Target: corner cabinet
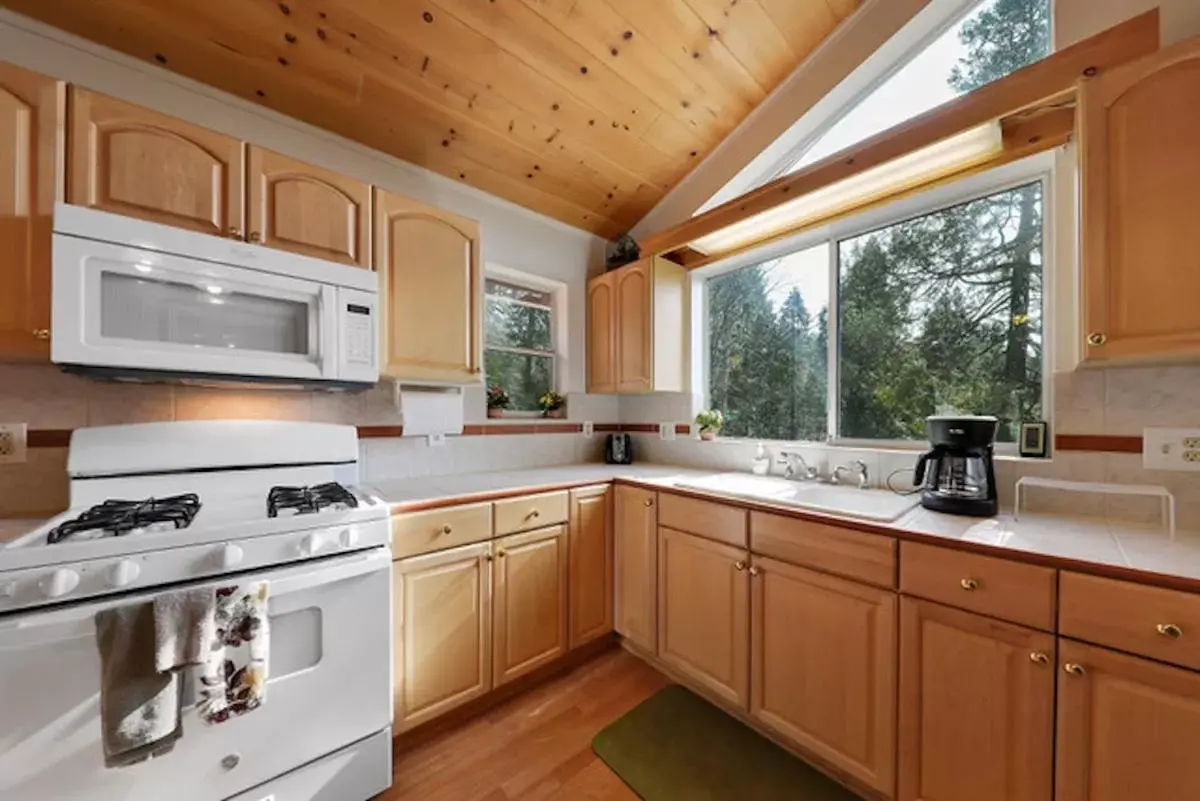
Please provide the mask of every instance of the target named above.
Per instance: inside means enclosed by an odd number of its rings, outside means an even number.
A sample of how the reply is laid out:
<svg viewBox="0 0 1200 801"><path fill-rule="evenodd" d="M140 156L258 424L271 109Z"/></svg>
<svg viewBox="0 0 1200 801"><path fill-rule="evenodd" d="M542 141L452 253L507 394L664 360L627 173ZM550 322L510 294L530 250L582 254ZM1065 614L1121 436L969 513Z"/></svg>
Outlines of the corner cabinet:
<svg viewBox="0 0 1200 801"><path fill-rule="evenodd" d="M588 283L588 392L600 393L682 392L686 389L688 360L687 341L688 288L685 268L659 257L648 257L593 279Z"/></svg>
<svg viewBox="0 0 1200 801"><path fill-rule="evenodd" d="M1200 216L1200 101L1200 37L1083 81L1079 97L1081 188L1081 226L1084 359L1094 361L1132 361L1165 358L1200 358L1200 251L1189 244Z"/></svg>
<svg viewBox="0 0 1200 801"><path fill-rule="evenodd" d="M650 655L657 652L657 574L658 554L657 495L652 491L619 483L614 490L615 521L614 530L614 583L615 587L614 610L614 627L625 638Z"/></svg>
<svg viewBox="0 0 1200 801"><path fill-rule="evenodd" d="M50 332L51 248L53 205L62 196L65 107L65 84L51 78L0 63L0 242L0 325L0 361L19 360L48 361Z"/></svg>
<svg viewBox="0 0 1200 801"><path fill-rule="evenodd" d="M613 491L609 484L570 491L569 549L569 645L572 649L611 632L613 628Z"/></svg>
<svg viewBox="0 0 1200 801"><path fill-rule="evenodd" d="M480 260L480 232L479 223L377 188L375 196L375 267L379 274L383 310L381 374L390 378L453 384L471 384L483 381L482 354L482 280Z"/></svg>

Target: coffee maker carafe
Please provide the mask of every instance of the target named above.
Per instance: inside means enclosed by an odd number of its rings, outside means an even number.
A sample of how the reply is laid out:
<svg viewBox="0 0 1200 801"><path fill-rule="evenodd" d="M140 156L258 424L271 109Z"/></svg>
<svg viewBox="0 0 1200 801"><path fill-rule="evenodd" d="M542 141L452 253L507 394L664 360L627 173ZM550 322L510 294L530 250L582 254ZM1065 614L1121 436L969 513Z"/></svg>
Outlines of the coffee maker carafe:
<svg viewBox="0 0 1200 801"><path fill-rule="evenodd" d="M913 483L921 489L921 505L928 509L955 514L986 517L996 515L998 508L993 459L993 446L999 419L989 416L967 416L955 417L931 416L926 419L927 436L933 449L921 455L917 463Z"/></svg>

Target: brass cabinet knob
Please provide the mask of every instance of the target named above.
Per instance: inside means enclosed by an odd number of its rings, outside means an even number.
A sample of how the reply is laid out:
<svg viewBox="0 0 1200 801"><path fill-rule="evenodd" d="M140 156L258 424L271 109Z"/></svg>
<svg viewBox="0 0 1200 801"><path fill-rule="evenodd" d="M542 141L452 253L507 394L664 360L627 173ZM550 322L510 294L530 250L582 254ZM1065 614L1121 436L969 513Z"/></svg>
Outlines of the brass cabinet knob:
<svg viewBox="0 0 1200 801"><path fill-rule="evenodd" d="M229 227L227 232L229 237L235 239L243 239L242 231L235 226Z"/></svg>
<svg viewBox="0 0 1200 801"><path fill-rule="evenodd" d="M444 535L450 535L452 532L452 526L448 524L444 524L441 529L441 533Z"/></svg>
<svg viewBox="0 0 1200 801"><path fill-rule="evenodd" d="M261 234L256 231L252 231L249 235L248 241L255 243L261 242Z"/></svg>
<svg viewBox="0 0 1200 801"><path fill-rule="evenodd" d="M652 499L646 499L644 503L646 507L652 507L654 504L654 500Z"/></svg>
<svg viewBox="0 0 1200 801"><path fill-rule="evenodd" d="M747 563L742 560L737 560L734 564L736 570L740 571L744 571L747 567Z"/></svg>
<svg viewBox="0 0 1200 801"><path fill-rule="evenodd" d="M1156 627L1157 632L1161 635L1174 639L1178 639L1182 637L1183 633L1182 628L1175 624L1167 623L1165 624L1158 624Z"/></svg>
<svg viewBox="0 0 1200 801"><path fill-rule="evenodd" d="M1030 661L1036 664L1045 665L1050 662L1048 655L1042 652L1035 651L1030 654Z"/></svg>
<svg viewBox="0 0 1200 801"><path fill-rule="evenodd" d="M503 549L499 549L496 554L496 556L502 558L506 556L507 552Z"/></svg>
<svg viewBox="0 0 1200 801"><path fill-rule="evenodd" d="M977 589L979 585L978 581L972 578L965 578L960 581L961 588L966 591L973 591Z"/></svg>
<svg viewBox="0 0 1200 801"><path fill-rule="evenodd" d="M48 340L50 337L50 331L47 329L36 329L31 332L34 337L40 340Z"/></svg>
<svg viewBox="0 0 1200 801"><path fill-rule="evenodd" d="M756 577L760 575L762 571L759 567L755 566L751 566L749 569L749 573L751 577Z"/></svg>
<svg viewBox="0 0 1200 801"><path fill-rule="evenodd" d="M490 553L485 556L485 561L489 563L493 562L493 557Z"/></svg>
<svg viewBox="0 0 1200 801"><path fill-rule="evenodd" d="M1087 343L1092 346L1096 346L1096 347L1105 345L1107 341L1107 337L1105 333L1101 332L1092 332L1087 337Z"/></svg>
<svg viewBox="0 0 1200 801"><path fill-rule="evenodd" d="M540 514L539 510L533 509L528 513L527 518L534 519L539 518Z"/></svg>
<svg viewBox="0 0 1200 801"><path fill-rule="evenodd" d="M1086 670L1082 665L1074 663L1065 663L1063 668L1066 673L1076 676L1082 676L1086 674Z"/></svg>

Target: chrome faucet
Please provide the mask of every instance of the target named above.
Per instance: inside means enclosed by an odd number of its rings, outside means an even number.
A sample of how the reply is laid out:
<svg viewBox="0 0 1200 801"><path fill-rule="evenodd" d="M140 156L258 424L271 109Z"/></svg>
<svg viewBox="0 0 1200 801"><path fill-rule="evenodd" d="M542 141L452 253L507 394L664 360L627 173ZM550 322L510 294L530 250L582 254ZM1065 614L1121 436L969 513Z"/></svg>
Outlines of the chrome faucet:
<svg viewBox="0 0 1200 801"><path fill-rule="evenodd" d="M785 466L784 479L799 480L816 481L818 477L818 470L814 467L809 466L801 454L797 452L781 451L779 463Z"/></svg>
<svg viewBox="0 0 1200 801"><path fill-rule="evenodd" d="M840 476L843 471L856 475L858 488L865 489L870 486L868 468L865 462L861 460L853 460L847 464L835 467L830 478L830 483L835 484L840 483Z"/></svg>

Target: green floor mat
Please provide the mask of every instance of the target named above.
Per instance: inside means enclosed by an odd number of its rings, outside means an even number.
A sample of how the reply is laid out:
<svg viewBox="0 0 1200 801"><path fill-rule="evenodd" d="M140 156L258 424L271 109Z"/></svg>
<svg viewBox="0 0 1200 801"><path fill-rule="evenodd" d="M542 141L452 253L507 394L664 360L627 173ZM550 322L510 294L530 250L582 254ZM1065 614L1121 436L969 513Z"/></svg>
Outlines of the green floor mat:
<svg viewBox="0 0 1200 801"><path fill-rule="evenodd" d="M856 795L680 685L667 686L600 732L591 743L596 754L645 801L860 801Z"/></svg>

